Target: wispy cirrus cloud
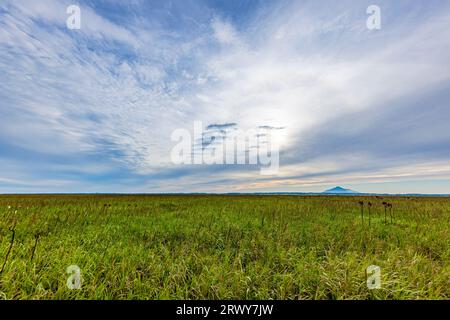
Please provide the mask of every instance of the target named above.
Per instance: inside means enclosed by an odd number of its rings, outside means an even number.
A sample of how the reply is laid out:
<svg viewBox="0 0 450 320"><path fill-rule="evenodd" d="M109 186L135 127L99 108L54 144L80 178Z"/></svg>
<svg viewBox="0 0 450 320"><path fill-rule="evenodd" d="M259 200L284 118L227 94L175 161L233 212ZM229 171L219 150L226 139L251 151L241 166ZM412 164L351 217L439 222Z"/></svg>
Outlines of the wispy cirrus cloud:
<svg viewBox="0 0 450 320"><path fill-rule="evenodd" d="M397 182L413 179L450 179L445 162L449 156L450 135L446 129L449 117L448 96L450 81L450 40L443 31L450 28L450 5L440 2L411 1L407 4L381 1L383 28L376 32L365 29L367 2L304 1L242 2L241 6L198 1L146 2L81 1L82 25L81 30L68 30L65 25L69 1L5 1L0 6L0 158L3 164L0 174L0 191L115 191L138 192L173 191L294 190L346 182L355 184ZM281 167L278 177L261 177L257 168L242 166L175 166L170 162L171 132L177 128L192 129L194 121L203 121L206 131L257 128L283 132L280 157ZM219 133L216 140L207 141L207 147L221 142ZM404 174L407 169L415 170L413 174Z"/></svg>

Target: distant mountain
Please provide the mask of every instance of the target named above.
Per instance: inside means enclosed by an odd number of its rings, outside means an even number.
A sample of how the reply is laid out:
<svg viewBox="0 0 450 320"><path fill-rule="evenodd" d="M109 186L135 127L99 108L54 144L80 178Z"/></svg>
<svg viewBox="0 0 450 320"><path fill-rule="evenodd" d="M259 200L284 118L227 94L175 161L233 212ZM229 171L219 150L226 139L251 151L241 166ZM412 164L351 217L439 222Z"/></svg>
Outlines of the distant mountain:
<svg viewBox="0 0 450 320"><path fill-rule="evenodd" d="M346 189L339 186L338 186L331 189L329 189L321 193L330 194L357 194L359 193L350 189Z"/></svg>

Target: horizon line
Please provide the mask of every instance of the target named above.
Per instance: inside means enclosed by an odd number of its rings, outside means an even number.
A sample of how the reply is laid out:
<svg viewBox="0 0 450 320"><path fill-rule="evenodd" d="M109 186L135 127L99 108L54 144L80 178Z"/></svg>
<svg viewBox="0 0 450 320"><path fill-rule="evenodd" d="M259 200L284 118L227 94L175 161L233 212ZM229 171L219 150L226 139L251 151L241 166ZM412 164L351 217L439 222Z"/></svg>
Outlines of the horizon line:
<svg viewBox="0 0 450 320"><path fill-rule="evenodd" d="M63 192L59 193L49 192L50 193L42 192L40 193L0 193L0 196L29 195L115 195L119 196L122 195L126 196L141 195L282 195L315 196L347 196L351 197L358 196L396 196L400 197L404 196L413 197L450 197L450 194L442 193L365 193L363 192L347 193L312 192L222 192L224 193L216 192L158 192L132 193L122 192L124 193L116 192L95 192L81 193Z"/></svg>

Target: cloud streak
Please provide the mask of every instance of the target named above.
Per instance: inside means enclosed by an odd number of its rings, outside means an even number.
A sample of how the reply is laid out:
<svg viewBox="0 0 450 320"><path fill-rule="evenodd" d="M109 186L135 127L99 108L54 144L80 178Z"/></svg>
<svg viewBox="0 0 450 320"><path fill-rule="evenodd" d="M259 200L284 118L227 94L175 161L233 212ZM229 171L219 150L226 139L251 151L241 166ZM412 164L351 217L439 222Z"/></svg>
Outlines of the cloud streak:
<svg viewBox="0 0 450 320"><path fill-rule="evenodd" d="M243 8L199 1L154 2L151 6L139 1L126 5L116 2L80 2L82 13L82 30L68 30L65 26L67 1L46 0L32 3L28 1L6 1L0 4L0 154L0 192L31 191L106 192L253 191L302 190L340 183L378 184L382 188L386 183L422 179L436 180L450 178L445 162L449 160L450 134L447 129L450 79L450 40L445 31L450 29L450 4L415 0L407 4L382 1L383 26L380 31L369 31L365 26L367 2L295 1L243 2ZM203 121L208 132L255 128L282 132L280 143L280 171L277 177L261 177L257 169L250 166L175 166L170 162L171 134L177 128L193 129L194 121ZM215 134L202 148L221 143L222 134ZM444 192L450 192L450 188L439 185Z"/></svg>

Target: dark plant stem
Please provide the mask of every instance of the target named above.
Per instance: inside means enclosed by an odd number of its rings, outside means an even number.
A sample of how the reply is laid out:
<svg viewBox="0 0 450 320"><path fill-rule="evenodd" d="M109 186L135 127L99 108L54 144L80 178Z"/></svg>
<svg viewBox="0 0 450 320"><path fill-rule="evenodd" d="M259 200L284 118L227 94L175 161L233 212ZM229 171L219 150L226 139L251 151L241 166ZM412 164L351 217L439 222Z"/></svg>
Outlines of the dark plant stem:
<svg viewBox="0 0 450 320"><path fill-rule="evenodd" d="M364 223L363 209L364 209L362 205L361 208L361 215L362 223Z"/></svg>
<svg viewBox="0 0 450 320"><path fill-rule="evenodd" d="M35 243L33 248L31 257L30 261L31 263L33 259L35 254L36 249L40 235L38 234L36 234L35 237Z"/></svg>
<svg viewBox="0 0 450 320"><path fill-rule="evenodd" d="M5 257L5 261L4 262L1 270L0 271L1 274L3 272L6 265L7 261L12 249L14 243L15 235L15 229L10 229L11 233L12 231L12 236L9 248L7 253Z"/></svg>

